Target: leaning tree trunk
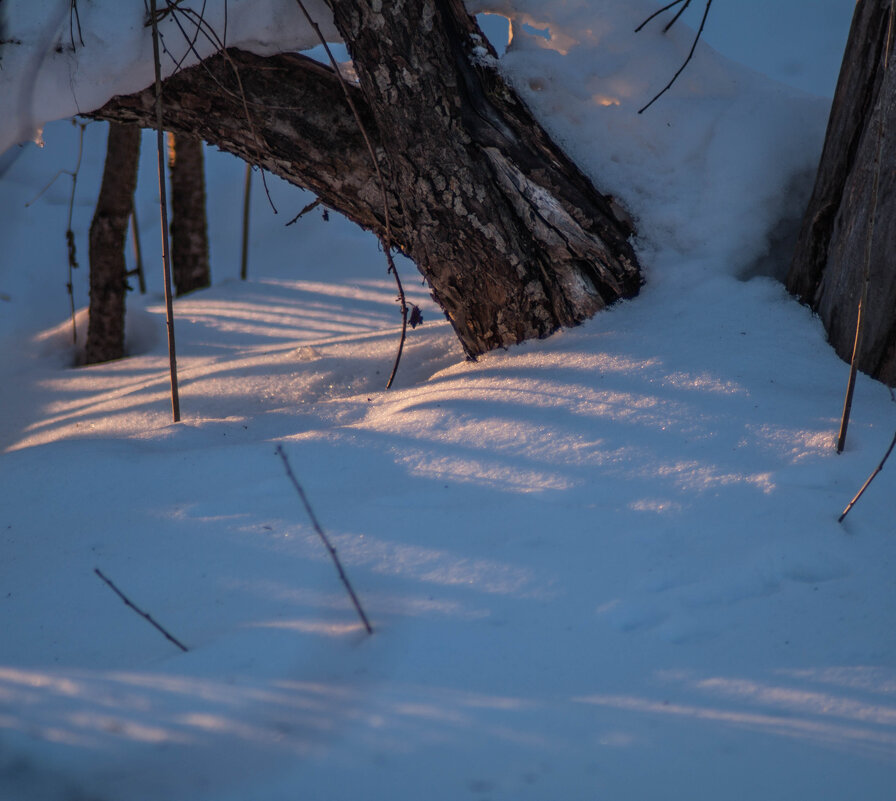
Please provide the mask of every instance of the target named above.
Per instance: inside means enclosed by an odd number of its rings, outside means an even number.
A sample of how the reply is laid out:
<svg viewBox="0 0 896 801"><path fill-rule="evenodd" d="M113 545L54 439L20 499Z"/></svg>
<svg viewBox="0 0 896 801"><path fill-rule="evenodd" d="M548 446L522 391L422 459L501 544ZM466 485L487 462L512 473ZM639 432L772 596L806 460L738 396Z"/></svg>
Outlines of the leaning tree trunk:
<svg viewBox="0 0 896 801"><path fill-rule="evenodd" d="M194 135L168 133L169 170L171 186L171 248L172 276L176 295L180 296L192 291L207 287L211 284L207 226L203 147L202 140Z"/></svg>
<svg viewBox="0 0 896 801"><path fill-rule="evenodd" d="M891 385L896 385L896 225L896 73L891 52L889 70L884 70L887 27L892 0L866 0L857 4L832 109L815 188L806 213L787 282L788 289L817 311L839 356L849 361L855 340L857 314L864 281L866 250L870 243L870 280L867 302L863 309L863 335L857 361L859 369ZM873 240L868 243L869 223L874 216ZM876 196L873 192L875 170L880 184Z"/></svg>
<svg viewBox="0 0 896 801"><path fill-rule="evenodd" d="M561 326L575 325L618 297L635 295L639 285L638 269L624 229L615 218L607 202L539 126L486 57L485 40L460 0L423 0L413 3L367 2L330 0L336 26L348 45L362 89L378 127L384 154L382 169L398 194L405 219L404 246L432 287L435 298L446 311L470 356L490 349L549 334Z"/></svg>
<svg viewBox="0 0 896 801"><path fill-rule="evenodd" d="M614 214L609 203L547 135L495 68L494 53L460 0L407 0L403 3L331 0L335 21L352 54L361 85L348 87L372 142L383 174L391 221L390 241L416 262L470 357L579 323L607 304L638 293L641 272L628 239L634 231ZM318 194L324 203L385 237L382 191L359 130L333 71L299 56L283 55L264 59L236 51L228 51L165 81L164 118L166 129L191 132ZM151 123L152 95L148 91L114 99L95 115L104 118Z"/></svg>
<svg viewBox="0 0 896 801"><path fill-rule="evenodd" d="M85 358L88 365L124 357L124 325L127 282L125 255L125 245L128 224L132 209L139 155L141 129L135 125L112 123L109 129L106 158L99 196L89 233L90 291L88 331Z"/></svg>

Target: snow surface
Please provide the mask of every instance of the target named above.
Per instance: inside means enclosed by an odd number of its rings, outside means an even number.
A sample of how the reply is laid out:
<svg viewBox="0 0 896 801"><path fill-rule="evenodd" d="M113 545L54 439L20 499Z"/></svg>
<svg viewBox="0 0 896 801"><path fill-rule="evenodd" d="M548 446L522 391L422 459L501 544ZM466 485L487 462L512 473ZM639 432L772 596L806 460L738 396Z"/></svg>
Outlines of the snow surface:
<svg viewBox="0 0 896 801"><path fill-rule="evenodd" d="M860 375L846 453L832 452L848 369L826 345L821 325L777 283L818 155L834 75L852 10L850 1L751 3L781 13L744 68L703 45L678 85L645 115L634 114L682 63L694 30L630 32L657 3L494 1L469 7L513 17L513 39L500 63L542 119L587 170L637 218L647 282L641 296L600 314L585 326L467 363L410 263L400 265L411 299L424 309L425 324L411 333L394 390L383 391L398 339L395 294L376 241L334 214L284 226L309 197L268 176L275 216L255 175L249 281L238 281L243 164L224 154L207 152L214 287L175 302L183 423L170 424L153 149L145 141L137 204L150 292L128 296L129 359L73 369L65 232L72 179L78 152L78 125L47 124L43 147L17 147L0 158L0 342L3 376L0 382L0 543L0 798L4 801L279 801L287 799L788 799L892 799L896 785L895 468L887 466L842 526L836 517L881 457L896 425L896 407L887 388ZM78 55L79 90L94 103L103 76L145 84L145 34L129 6L80 3L85 49L42 59L45 69ZM103 167L105 127L87 125L72 217L81 267L73 273L81 344L86 330L86 237ZM275 451L282 445L376 629L366 636ZM0 124L3 134L74 112L70 92L49 90ZM190 649L183 654L117 598L93 571L98 568ZM23 91L19 61L36 49L3 47L3 106ZM263 40L271 25L237 13L249 4L230 2L229 41ZM34 41L68 40L68 14L53 33L20 1L8 15L34 24ZM711 29L717 49L743 54L739 25ZM128 47L103 49L117 22L133 24Z"/></svg>

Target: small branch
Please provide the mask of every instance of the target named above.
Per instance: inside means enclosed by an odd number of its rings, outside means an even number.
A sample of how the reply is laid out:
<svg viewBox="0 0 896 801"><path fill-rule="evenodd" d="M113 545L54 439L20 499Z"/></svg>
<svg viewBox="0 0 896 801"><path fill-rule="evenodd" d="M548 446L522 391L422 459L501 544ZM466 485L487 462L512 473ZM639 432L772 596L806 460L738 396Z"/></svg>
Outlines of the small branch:
<svg viewBox="0 0 896 801"><path fill-rule="evenodd" d="M298 494L303 504L315 530L327 549L337 569L339 576L347 591L368 633L372 634L373 630L349 581L344 571L335 549L324 532L313 511L302 487L295 476L282 445L277 445L276 452L282 460L287 474Z"/></svg>
<svg viewBox="0 0 896 801"><path fill-rule="evenodd" d="M83 155L83 142L86 123L79 123L79 145L77 161L72 177L72 185L69 204L67 229L66 236L68 255L68 280L67 287L70 300L73 344L77 344L77 330L75 316L75 305L73 289L73 270L79 267L76 256L75 237L72 226L73 211L77 182Z"/></svg>
<svg viewBox="0 0 896 801"><path fill-rule="evenodd" d="M215 30L204 19L206 0L203 0L202 9L198 12L193 9L180 7L181 0L165 0L167 8L156 15L159 20L170 14L187 44L187 49L180 60L175 60L173 56L166 48L166 52L175 64L175 72L178 71L189 53L193 53L201 65L205 61L195 47L200 33L231 66L238 88L238 93L233 93L241 102L248 127L258 147L258 158L260 159L265 149L265 144L253 121L239 71L227 52L226 45L227 7L225 1L225 29L223 38L219 37ZM268 201L274 214L278 213L267 184L265 171L261 168L261 178ZM178 16L178 12L193 23L195 28L193 37L185 30ZM223 91L224 87L219 84Z"/></svg>
<svg viewBox="0 0 896 801"><path fill-rule="evenodd" d="M275 215L279 213L275 205L271 196L269 188L267 184L265 170L262 168L260 168L260 172L263 186L268 202L272 210Z"/></svg>
<svg viewBox="0 0 896 801"><path fill-rule="evenodd" d="M125 604L152 625L170 641L184 652L188 652L187 647L174 637L148 614L132 603L128 597L124 595L118 587L97 568L94 569L95 574L113 590Z"/></svg>
<svg viewBox="0 0 896 801"><path fill-rule="evenodd" d="M882 460L868 478L854 498L852 499L838 519L838 522L842 523L844 519L874 479L882 470L891 453L896 445L896 432Z"/></svg>
<svg viewBox="0 0 896 801"><path fill-rule="evenodd" d="M664 94L669 90L690 62L693 56L703 31L709 12L713 0L707 0L706 6L704 12L700 25L689 52L684 62L664 88L651 99L648 103L638 110L639 115L645 111ZM668 31L678 18L690 2L690 0L686 0L685 6L678 12L670 23L664 28L664 32ZM654 14L645 21L637 30L641 30L656 14ZM672 3L659 11L657 14L672 7L678 3Z"/></svg>

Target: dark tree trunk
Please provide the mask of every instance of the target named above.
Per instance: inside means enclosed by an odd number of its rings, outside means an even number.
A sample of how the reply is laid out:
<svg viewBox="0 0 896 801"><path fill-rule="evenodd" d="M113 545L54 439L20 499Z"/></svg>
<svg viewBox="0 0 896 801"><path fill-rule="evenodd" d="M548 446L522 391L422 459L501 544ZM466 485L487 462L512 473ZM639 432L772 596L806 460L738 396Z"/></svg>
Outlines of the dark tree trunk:
<svg viewBox="0 0 896 801"><path fill-rule="evenodd" d="M334 71L302 55L283 54L265 58L233 48L165 80L163 92L163 117L166 130L194 135L317 195L325 206L339 210L355 222L384 236L381 194L360 130L352 115ZM92 115L97 118L135 123L144 127L155 126L155 92L151 87L133 95L116 97ZM375 144L379 141L378 129L358 88L348 87ZM400 234L403 227L397 198L387 186L393 223Z"/></svg>
<svg viewBox="0 0 896 801"><path fill-rule="evenodd" d="M112 123L109 130L106 157L100 192L89 234L90 292L88 332L85 357L88 364L107 361L124 357L124 324L127 283L125 256L125 242L136 182L141 132L139 126Z"/></svg>
<svg viewBox="0 0 896 801"><path fill-rule="evenodd" d="M423 0L414 3L366 2L330 0L336 25L349 47L363 92L380 131L384 174L391 177L405 217L404 246L432 287L435 298L446 311L468 353L474 356L490 349L549 334L561 326L576 325L616 298L634 295L640 287L637 266L624 229L615 218L607 202L551 140L485 57L485 40L460 0Z"/></svg>
<svg viewBox="0 0 896 801"><path fill-rule="evenodd" d="M896 241L896 74L890 53L890 68L884 71L884 57L891 0L866 0L857 4L832 109L815 188L803 224L787 283L788 289L819 313L837 354L849 361L855 340L857 312L862 291L869 225L875 200L872 191L879 149L882 144L873 238L870 251L870 278L868 300L863 310L864 333L857 363L861 370L889 384L896 385Z"/></svg>
<svg viewBox="0 0 896 801"><path fill-rule="evenodd" d="M393 243L416 262L470 357L576 324L617 298L635 296L640 286L640 269L628 240L633 229L615 215L608 201L551 140L494 67L493 53L460 0L409 0L403 3L332 0L335 22L352 52L361 85L350 87L386 177ZM170 130L190 132L317 193L324 203L383 236L385 232L380 188L358 129L333 71L295 55L263 59L232 50L168 80L164 86L165 124ZM152 94L147 92L113 99L96 116L150 123Z"/></svg>
<svg viewBox="0 0 896 801"><path fill-rule="evenodd" d="M210 285L209 247L207 229L203 147L202 140L194 135L168 133L169 168L171 189L171 245L172 277L175 288L175 294L179 296Z"/></svg>

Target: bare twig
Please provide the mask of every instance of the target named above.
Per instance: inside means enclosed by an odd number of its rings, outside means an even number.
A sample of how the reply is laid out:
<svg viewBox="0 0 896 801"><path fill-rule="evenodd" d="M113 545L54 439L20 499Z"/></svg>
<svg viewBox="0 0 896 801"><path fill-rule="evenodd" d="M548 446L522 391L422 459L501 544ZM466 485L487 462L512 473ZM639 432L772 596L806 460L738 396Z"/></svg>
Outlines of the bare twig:
<svg viewBox="0 0 896 801"><path fill-rule="evenodd" d="M881 461L865 482L853 499L849 503L837 521L841 523L877 475L883 468L885 463L896 446L896 432L884 456Z"/></svg>
<svg viewBox="0 0 896 801"><path fill-rule="evenodd" d="M684 4L677 12L670 21L663 29L663 33L667 33L674 25L688 7L690 4L691 0L686 0Z"/></svg>
<svg viewBox="0 0 896 801"><path fill-rule="evenodd" d="M881 164L885 124L885 116L882 109L879 120L877 143L871 192L871 202L868 221L863 266L863 284L857 312L856 330L847 388L836 449L838 454L843 452L845 445L857 373L857 363L863 342L865 311L867 305L870 281L870 263L878 200ZM886 73L892 41L896 3L891 3L885 49L883 59L883 72Z"/></svg>
<svg viewBox="0 0 896 801"><path fill-rule="evenodd" d="M96 567L94 573L114 591L125 604L152 625L170 641L184 652L188 652L188 648L185 646L149 615L138 607L108 578Z"/></svg>
<svg viewBox="0 0 896 801"><path fill-rule="evenodd" d="M266 173L264 169L260 167L259 169L264 190L269 204L272 210L275 215L279 213L273 201L266 179ZM246 109L246 113L248 114L248 109Z"/></svg>
<svg viewBox="0 0 896 801"><path fill-rule="evenodd" d="M168 341L172 410L173 422L180 422L180 412L176 360L175 338L171 286L171 273L168 231L167 202L165 175L165 151L162 112L162 95L161 68L159 52L159 40L156 7L156 0L150 0L155 78L157 143L158 157L158 168L160 195L160 208L164 285L166 304L166 318Z"/></svg>
<svg viewBox="0 0 896 801"><path fill-rule="evenodd" d="M196 13L191 9L178 9L175 4L168 0L168 5L172 12L179 10L189 13L191 12L198 15L198 22L196 22L195 29L192 38L188 36L179 22L177 24L188 43L188 48L181 59L176 66L175 71L179 70L183 62L191 51L195 53L195 44L198 39L205 21L204 17L207 0L203 0L201 9ZM173 19L177 22L177 18L176 14L172 14Z"/></svg>
<svg viewBox="0 0 896 801"><path fill-rule="evenodd" d="M392 273L397 285L398 295L397 299L400 304L400 309L402 317L402 324L400 338L396 356L390 376L385 387L387 390L391 388L397 373L404 346L407 331L409 310L402 284L391 254L387 248L386 252L389 265L389 271Z"/></svg>
<svg viewBox="0 0 896 801"><path fill-rule="evenodd" d="M709 12L713 0L707 0L706 6L704 12L700 25L689 52L684 62L664 88L658 93L646 104L638 110L639 114L643 113L648 108L669 90L687 66L693 56L703 31ZM689 4L691 0L686 0L685 4L678 12L672 20L664 29L664 33L668 31ZM639 31L652 19L660 13L678 4L677 2L673 2L650 17L635 30Z"/></svg>
<svg viewBox="0 0 896 801"><path fill-rule="evenodd" d="M330 61L331 65L339 80L348 103L358 125L364 140L380 185L383 206L385 235L383 244L389 271L396 281L402 319L401 333L394 365L385 389L391 388L398 369L406 337L409 310L403 288L392 254L393 241L386 185L371 141L339 67L318 25L309 14L302 0L296 0L307 21L316 33Z"/></svg>
<svg viewBox="0 0 896 801"><path fill-rule="evenodd" d="M77 0L71 0L70 11L70 38L73 51L75 49L74 34L74 26L76 23L79 40L82 47L84 47L84 43L77 3Z"/></svg>
<svg viewBox="0 0 896 801"><path fill-rule="evenodd" d="M276 451L282 460L287 474L298 494L302 502L316 532L323 542L329 553L337 569L339 576L347 591L355 607L368 634L372 634L373 630L350 583L339 559L336 550L323 530L314 513L303 489L294 474L288 459L282 446L278 444Z"/></svg>

